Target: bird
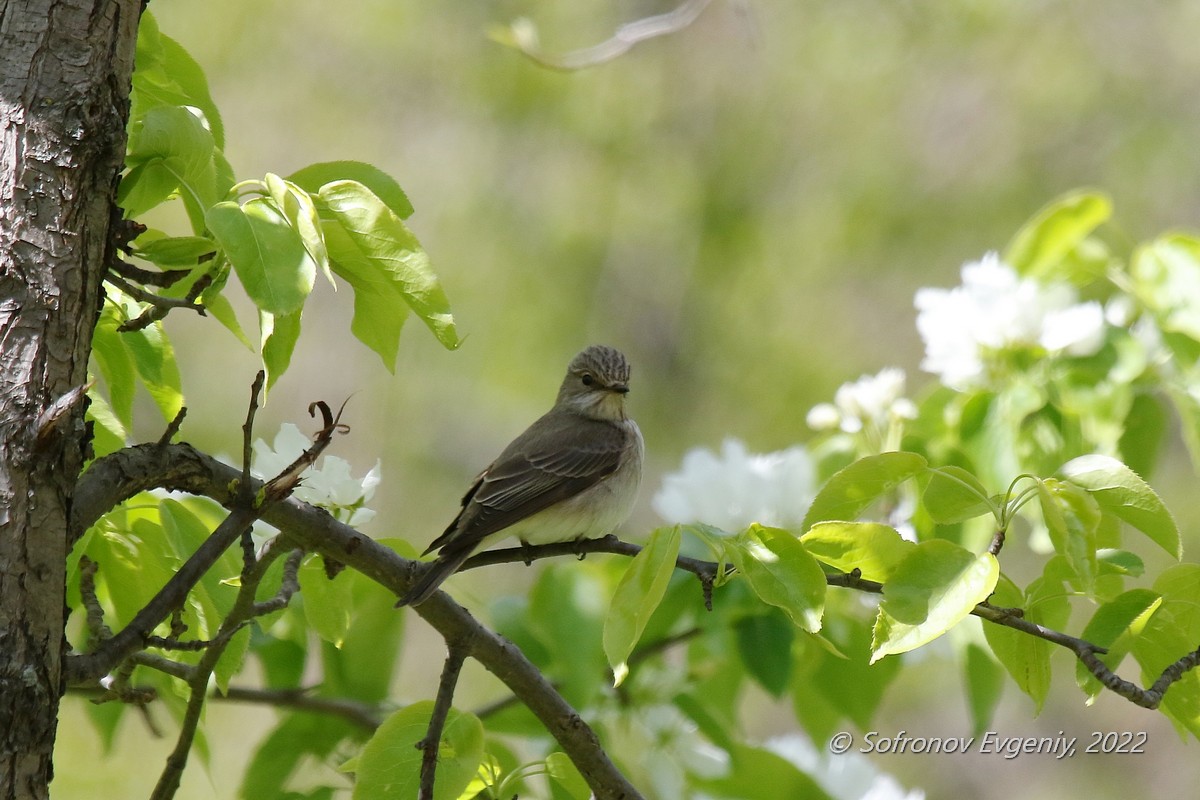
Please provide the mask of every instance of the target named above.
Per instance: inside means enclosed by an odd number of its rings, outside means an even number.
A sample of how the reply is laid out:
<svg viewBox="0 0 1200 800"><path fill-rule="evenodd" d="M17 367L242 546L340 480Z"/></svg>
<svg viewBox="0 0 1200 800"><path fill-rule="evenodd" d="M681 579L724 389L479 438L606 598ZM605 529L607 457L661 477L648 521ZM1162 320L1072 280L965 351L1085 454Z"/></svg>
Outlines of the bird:
<svg viewBox="0 0 1200 800"><path fill-rule="evenodd" d="M631 369L624 355L615 348L593 344L576 355L570 362L553 407L516 438L476 478L462 499L462 508L443 533L432 542L422 555L439 552L395 606L418 605L430 595L473 554L502 538L514 536L525 546L606 536L629 517L640 487L645 445L640 430L625 410Z"/></svg>

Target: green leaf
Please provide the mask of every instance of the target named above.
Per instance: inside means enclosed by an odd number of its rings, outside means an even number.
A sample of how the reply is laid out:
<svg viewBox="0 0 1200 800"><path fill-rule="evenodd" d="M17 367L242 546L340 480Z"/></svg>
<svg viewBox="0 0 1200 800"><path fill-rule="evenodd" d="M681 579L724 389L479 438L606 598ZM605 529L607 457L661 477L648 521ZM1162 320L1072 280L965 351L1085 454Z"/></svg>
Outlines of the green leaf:
<svg viewBox="0 0 1200 800"><path fill-rule="evenodd" d="M878 523L866 522L823 522L815 525L799 539L808 552L817 559L843 572L850 572L857 568L865 579L880 582L886 582L899 564L916 545L906 540L892 527Z"/></svg>
<svg viewBox="0 0 1200 800"><path fill-rule="evenodd" d="M1124 593L1098 608L1081 635L1083 639L1109 650L1098 658L1115 671L1133 646L1133 642L1162 603L1162 598L1157 593L1147 589L1135 589ZM1095 698L1104 688L1082 662L1076 662L1076 682L1091 698Z"/></svg>
<svg viewBox="0 0 1200 800"><path fill-rule="evenodd" d="M675 566L681 540L679 525L654 531L643 550L635 556L617 586L605 621L603 635L603 649L610 665L614 671L614 685L620 685L628 673L627 659L640 637L651 615L662 599Z"/></svg>
<svg viewBox="0 0 1200 800"><path fill-rule="evenodd" d="M1050 655L1052 646L1047 641L998 624L985 622L983 626L984 635L994 654L1021 690L1032 698L1037 712L1041 710L1050 687L1051 673ZM1000 576L990 600L995 606L1023 608L1026 602L1025 594L1005 576ZM1026 617L1041 623L1040 615L1036 609L1026 608Z"/></svg>
<svg viewBox="0 0 1200 800"><path fill-rule="evenodd" d="M830 795L825 792L815 780L803 772L788 760L766 749L737 744L730 750L731 762L728 772L720 778L699 782L707 795L745 800L779 800L783 798L802 798L806 800L830 800Z"/></svg>
<svg viewBox="0 0 1200 800"><path fill-rule="evenodd" d="M609 587L599 569L591 563L552 564L541 573L529 595L529 610L526 616L530 630L545 647L551 659L547 672L561 687L562 694L576 707L586 707L594 703L596 694L603 686L603 672L595 666L604 662L602 643L607 608L604 601Z"/></svg>
<svg viewBox="0 0 1200 800"><path fill-rule="evenodd" d="M566 791L571 800L589 800L592 796L592 792L586 781L567 755L561 752L555 752L548 755L545 760L547 772L553 781Z"/></svg>
<svg viewBox="0 0 1200 800"><path fill-rule="evenodd" d="M1097 531L1101 521L1101 514L1099 505L1092 496L1080 487L1053 479L1047 479L1038 483L1037 488L1043 519L1056 552L1063 556L1073 569L1083 589L1090 593L1097 575Z"/></svg>
<svg viewBox="0 0 1200 800"><path fill-rule="evenodd" d="M844 468L832 476L813 501L802 525L802 530L806 531L818 522L829 520L853 521L873 503L927 467L927 460L918 454L903 452L889 452L863 458Z"/></svg>
<svg viewBox="0 0 1200 800"><path fill-rule="evenodd" d="M324 691L331 697L348 697L368 703L380 703L390 696L397 662L401 655L405 615L394 611L395 595L361 573L346 569L333 583L344 581L350 583L350 613L353 623L345 634L340 649L326 643L321 651L325 677ZM416 556L410 549L393 547L391 541L380 541L409 558Z"/></svg>
<svg viewBox="0 0 1200 800"><path fill-rule="evenodd" d="M253 754L243 776L238 796L242 798L270 798L279 797L289 778L312 755L318 763L328 758L352 730L349 724L329 715L294 713L286 716L276 728L262 740Z"/></svg>
<svg viewBox="0 0 1200 800"><path fill-rule="evenodd" d="M203 70L178 42L161 33L153 15L143 11L139 20L135 70L132 83L132 101L131 118L137 119L156 106L194 106L201 110L211 129L217 147L224 148L224 131L220 115L212 99Z"/></svg>
<svg viewBox="0 0 1200 800"><path fill-rule="evenodd" d="M1163 598L1160 607L1152 614L1139 635L1133 641L1132 652L1141 667L1144 686L1158 679L1167 667L1194 650L1200 639L1200 564L1180 564L1168 568L1154 583L1152 589ZM1200 676L1193 668L1172 684L1165 694L1160 709L1180 728L1200 739Z"/></svg>
<svg viewBox="0 0 1200 800"><path fill-rule="evenodd" d="M342 646L351 624L351 581L342 574L330 580L326 572L323 558L310 555L300 567L299 577L305 617L311 628L325 641L338 648Z"/></svg>
<svg viewBox="0 0 1200 800"><path fill-rule="evenodd" d="M122 333L117 330L121 322L111 306L106 306L93 332L92 356L98 369L104 380L113 413L126 429L131 428L133 424L132 416L133 400L136 388L136 373L132 357L125 344Z"/></svg>
<svg viewBox="0 0 1200 800"><path fill-rule="evenodd" d="M1130 273L1134 280L1134 293L1153 313L1163 332L1181 334L1193 341L1200 341L1200 240L1194 236L1176 234L1163 237L1139 248L1131 259Z"/></svg>
<svg viewBox="0 0 1200 800"><path fill-rule="evenodd" d="M271 315L265 312L260 312L260 328L262 340L262 359L267 375L267 386L269 390L288 368L301 330L301 310L287 315Z"/></svg>
<svg viewBox="0 0 1200 800"><path fill-rule="evenodd" d="M988 729L1003 692L1004 682L1004 669L986 651L977 644L969 643L966 648L965 671L968 698L972 721L972 736L979 736Z"/></svg>
<svg viewBox="0 0 1200 800"><path fill-rule="evenodd" d="M1171 514L1154 491L1131 469L1115 459L1100 455L1088 455L1074 459L1063 466L1060 471L1069 481L1089 491L1105 512L1113 514L1147 536L1177 560L1182 559L1182 545L1179 531Z"/></svg>
<svg viewBox="0 0 1200 800"><path fill-rule="evenodd" d="M923 504L934 521L941 524L953 524L980 516L993 510L987 490L973 474L958 466L950 465L929 469L929 481L923 493Z"/></svg>
<svg viewBox="0 0 1200 800"><path fill-rule="evenodd" d="M233 635L218 659L213 672L213 678L219 691L223 694L228 693L229 685L232 679L241 672L249 647L251 632L250 627L243 627Z"/></svg>
<svg viewBox="0 0 1200 800"><path fill-rule="evenodd" d="M332 276L328 254L316 206L310 194L295 184L272 173L267 173L264 182L271 198L300 238L309 255L325 275L330 284L336 289L336 283Z"/></svg>
<svg viewBox="0 0 1200 800"><path fill-rule="evenodd" d="M301 238L274 203L263 198L255 198L242 205L229 200L210 207L205 218L208 226L222 247L251 300L263 311L279 316L291 314L300 310L312 289L317 266Z"/></svg>
<svg viewBox="0 0 1200 800"><path fill-rule="evenodd" d="M217 245L213 240L202 236L183 236L179 237L166 237L147 240L139 238L134 254L138 257L164 267L179 267L196 265L201 257L215 253Z"/></svg>
<svg viewBox="0 0 1200 800"><path fill-rule="evenodd" d="M888 655L910 651L940 636L968 616L977 604L988 598L996 584L999 574L998 562L990 552L977 555L948 541L935 539L918 544L897 568L885 586L876 624L874 662Z"/></svg>
<svg viewBox="0 0 1200 800"><path fill-rule="evenodd" d="M96 457L101 457L125 447L129 437L128 431L115 414L105 399L93 389L88 392L89 401L86 419L93 423L92 448Z"/></svg>
<svg viewBox="0 0 1200 800"><path fill-rule="evenodd" d="M430 268L427 254L401 219L384 202L361 183L343 180L323 185L318 195L336 226L326 224L325 235L334 271L350 283L356 292L356 307L352 332L381 355L389 369L394 366L394 341L389 348L383 348L384 343L368 335L369 331L385 321L380 315L399 316L398 299L417 314L446 348L455 349L459 341L447 299L436 276ZM380 302L359 302L359 294L375 294Z"/></svg>
<svg viewBox="0 0 1200 800"><path fill-rule="evenodd" d="M416 746L425 736L433 706L432 701L419 701L396 712L386 719L364 747L356 765L357 775L353 795L354 800L414 800L418 797L419 776L422 753ZM450 709L440 743L437 776L433 800L456 800L474 777L484 757L482 724L475 715Z"/></svg>
<svg viewBox="0 0 1200 800"><path fill-rule="evenodd" d="M1165 442L1170 422L1170 416L1162 399L1153 394L1138 394L1133 399L1124 421L1119 441L1119 448L1123 461L1137 474L1149 476L1158 463L1162 447Z"/></svg>
<svg viewBox="0 0 1200 800"><path fill-rule="evenodd" d="M389 174L368 163L353 161L332 161L312 164L291 174L287 179L314 196L327 184L345 180L354 181L363 185L382 201L398 218L406 219L413 214L413 208L402 188Z"/></svg>
<svg viewBox="0 0 1200 800"><path fill-rule="evenodd" d="M785 615L775 608L768 613L740 618L734 626L739 655L749 675L774 697L780 698L788 688L792 667L791 647L795 637L795 627Z"/></svg>
<svg viewBox="0 0 1200 800"><path fill-rule="evenodd" d="M130 170L123 178L118 189L118 203L130 218L141 216L179 190L193 209L210 207L217 199L217 173L214 157L216 147L213 136L197 109L181 106L160 106L151 109L131 124L127 160Z"/></svg>
<svg viewBox="0 0 1200 800"><path fill-rule="evenodd" d="M791 619L794 624L813 634L820 630L827 585L823 570L795 536L788 531L756 524L728 543L728 558L746 578L756 595L764 602L782 609Z"/></svg>
<svg viewBox="0 0 1200 800"><path fill-rule="evenodd" d="M131 356L138 376L159 409L164 419L168 421L174 419L183 404L180 375L173 348L161 322L155 322L139 330L118 333Z"/></svg>
<svg viewBox="0 0 1200 800"><path fill-rule="evenodd" d="M1056 200L1041 210L1016 233L1003 259L1022 275L1041 277L1053 275L1056 267L1070 254L1100 225L1110 218L1112 211L1111 201L1107 196L1096 192L1083 191L1070 193Z"/></svg>

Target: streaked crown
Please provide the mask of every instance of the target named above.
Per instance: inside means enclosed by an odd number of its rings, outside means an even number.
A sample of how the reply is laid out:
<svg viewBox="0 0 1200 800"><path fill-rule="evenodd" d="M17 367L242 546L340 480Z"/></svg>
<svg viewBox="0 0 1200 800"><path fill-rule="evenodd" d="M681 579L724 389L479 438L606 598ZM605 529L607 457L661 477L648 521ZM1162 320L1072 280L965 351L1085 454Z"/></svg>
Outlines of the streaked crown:
<svg viewBox="0 0 1200 800"><path fill-rule="evenodd" d="M568 367L568 372L581 377L589 374L599 383L607 388L628 387L631 371L630 365L623 354L614 348L601 345L591 345L573 358Z"/></svg>
<svg viewBox="0 0 1200 800"><path fill-rule="evenodd" d="M623 397L629 390L631 368L624 355L614 348L601 345L593 345L582 351L571 360L558 397L560 403L565 403L590 416L600 418L619 419L624 418Z"/></svg>

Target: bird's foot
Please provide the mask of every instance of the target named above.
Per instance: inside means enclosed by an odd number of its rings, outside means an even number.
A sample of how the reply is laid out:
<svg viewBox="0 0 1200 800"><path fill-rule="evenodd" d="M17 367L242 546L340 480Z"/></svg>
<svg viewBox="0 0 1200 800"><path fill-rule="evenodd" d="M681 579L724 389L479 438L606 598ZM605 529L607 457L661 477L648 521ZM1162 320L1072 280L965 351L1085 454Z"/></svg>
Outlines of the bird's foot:
<svg viewBox="0 0 1200 800"><path fill-rule="evenodd" d="M520 543L523 554L523 563L528 567L532 565L533 561L534 547L527 542L521 539Z"/></svg>

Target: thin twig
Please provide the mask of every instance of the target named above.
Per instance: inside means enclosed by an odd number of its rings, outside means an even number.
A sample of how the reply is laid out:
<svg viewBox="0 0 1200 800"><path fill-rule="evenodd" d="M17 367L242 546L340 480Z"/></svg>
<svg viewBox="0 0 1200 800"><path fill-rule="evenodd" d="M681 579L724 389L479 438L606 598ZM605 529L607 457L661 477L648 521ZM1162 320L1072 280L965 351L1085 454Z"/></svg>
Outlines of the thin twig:
<svg viewBox="0 0 1200 800"><path fill-rule="evenodd" d="M113 258L109 264L109 269L130 281L145 285L150 285L162 288L168 288L191 273L191 269L153 270L148 270L138 267L119 258Z"/></svg>
<svg viewBox="0 0 1200 800"><path fill-rule="evenodd" d="M126 294L153 307L164 310L163 315L171 309L180 308L191 310L202 316L206 316L206 311L203 305L194 303L194 299L169 297L156 294L148 291L127 280L115 272L110 270L105 279ZM122 326L119 330L130 330Z"/></svg>
<svg viewBox="0 0 1200 800"><path fill-rule="evenodd" d="M151 795L151 800L171 800L178 790L198 726L206 697L210 678L220 658L235 635L253 619L255 608L255 595L271 563L286 552L285 547L268 545L261 558L257 559L252 570L244 576L232 609L223 621L216 636L203 653L188 682L190 694L175 747L167 759L157 784Z"/></svg>
<svg viewBox="0 0 1200 800"><path fill-rule="evenodd" d="M329 444L334 432L341 429L334 419L331 424L317 434L311 447L282 473L259 487L257 482L243 474L235 495L226 497L225 502L235 505L228 516L184 563L157 594L139 611L125 628L98 646L92 653L74 656L68 659L65 669L69 683L84 683L98 678L144 646L146 639L162 621L183 604L188 593L229 547L246 533L255 521L273 505L286 498L296 486L303 472ZM252 407L256 407L261 380L255 380ZM151 445L164 455L177 444L167 446ZM247 416L252 420L252 410Z"/></svg>
<svg viewBox="0 0 1200 800"><path fill-rule="evenodd" d="M178 433L185 418L187 413L187 407L182 405L176 415L168 425L163 434L158 441L158 445L163 446L168 445Z"/></svg>
<svg viewBox="0 0 1200 800"><path fill-rule="evenodd" d="M542 51L538 43L536 30L529 20L519 20L496 37L515 47L524 55L541 66L560 71L575 71L609 62L623 55L639 42L676 33L692 25L711 0L687 0L669 12L644 18L619 26L612 37L596 45L556 55Z"/></svg>
<svg viewBox="0 0 1200 800"><path fill-rule="evenodd" d="M532 560L565 555L576 555L581 557L589 553L607 553L634 557L644 549L639 545L621 540L612 533L603 537L562 542L540 545L525 545L482 552L471 557L460 568L459 572L490 565L519 562L529 564ZM712 610L711 594L713 582L721 575L722 565L716 563L681 555L676 558L676 568L695 574L701 582L707 610Z"/></svg>
<svg viewBox="0 0 1200 800"><path fill-rule="evenodd" d="M448 652L439 683L439 686L425 736L416 746L422 753L418 800L433 800L435 779L441 738L452 703L453 697L469 647L462 642L452 641L448 643Z"/></svg>

